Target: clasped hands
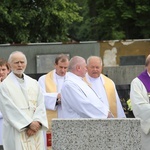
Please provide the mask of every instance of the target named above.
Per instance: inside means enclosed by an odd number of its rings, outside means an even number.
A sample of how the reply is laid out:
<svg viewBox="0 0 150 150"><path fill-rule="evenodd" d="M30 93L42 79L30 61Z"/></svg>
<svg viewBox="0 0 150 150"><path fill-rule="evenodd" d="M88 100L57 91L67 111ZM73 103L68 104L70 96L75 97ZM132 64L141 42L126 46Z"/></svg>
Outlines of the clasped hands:
<svg viewBox="0 0 150 150"><path fill-rule="evenodd" d="M113 114L110 112L108 112L108 114L107 118L114 118Z"/></svg>
<svg viewBox="0 0 150 150"><path fill-rule="evenodd" d="M60 92L57 96L57 103L56 101L57 105L61 104L61 96Z"/></svg>
<svg viewBox="0 0 150 150"><path fill-rule="evenodd" d="M26 131L26 133L29 137L37 133L41 127L41 126L40 122L36 121L35 121L31 122L31 123L28 127Z"/></svg>

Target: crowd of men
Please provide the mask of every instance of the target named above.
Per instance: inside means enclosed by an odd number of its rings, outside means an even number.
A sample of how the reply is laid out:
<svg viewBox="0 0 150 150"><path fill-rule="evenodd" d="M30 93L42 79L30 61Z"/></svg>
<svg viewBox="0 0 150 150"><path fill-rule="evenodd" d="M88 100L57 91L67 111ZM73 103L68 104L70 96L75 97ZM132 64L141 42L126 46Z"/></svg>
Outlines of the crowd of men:
<svg viewBox="0 0 150 150"><path fill-rule="evenodd" d="M29 149L36 150L51 149L52 145L51 141L52 139L51 120L54 118L106 118L126 118L125 114L120 101L114 82L102 73L103 66L102 59L97 56L91 56L86 60L80 56L74 56L69 60L68 56L63 54L59 55L56 57L53 70L42 76L37 81L24 73L27 65L27 60L25 55L19 51L15 51L10 54L8 61L2 64L0 60L0 110L2 114L0 114L1 120L0 128L2 129L3 135L0 131L2 142L0 141L4 148L4 150L22 150ZM149 102L150 100L150 96L146 93L150 93L150 54L146 60L146 70L131 82L131 100L135 117L141 118L142 122L143 136L142 141L143 150L147 150L147 147L143 145L149 144L148 140L150 139L149 128L150 130L149 121L150 109L148 110L150 106ZM3 124L3 128L1 128L1 124Z"/></svg>

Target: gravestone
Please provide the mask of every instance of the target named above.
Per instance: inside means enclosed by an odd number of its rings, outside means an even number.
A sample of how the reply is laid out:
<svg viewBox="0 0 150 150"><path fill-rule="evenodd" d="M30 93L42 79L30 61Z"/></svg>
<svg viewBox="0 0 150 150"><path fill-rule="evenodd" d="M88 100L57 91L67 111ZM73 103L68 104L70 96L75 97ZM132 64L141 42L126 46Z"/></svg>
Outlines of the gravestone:
<svg viewBox="0 0 150 150"><path fill-rule="evenodd" d="M138 56L121 56L120 59L120 66L134 65L144 65L145 63L145 55L142 55Z"/></svg>
<svg viewBox="0 0 150 150"><path fill-rule="evenodd" d="M53 119L52 122L52 150L141 150L141 133L140 120L138 119L133 118L121 119L117 119L111 118L113 119L63 119Z"/></svg>

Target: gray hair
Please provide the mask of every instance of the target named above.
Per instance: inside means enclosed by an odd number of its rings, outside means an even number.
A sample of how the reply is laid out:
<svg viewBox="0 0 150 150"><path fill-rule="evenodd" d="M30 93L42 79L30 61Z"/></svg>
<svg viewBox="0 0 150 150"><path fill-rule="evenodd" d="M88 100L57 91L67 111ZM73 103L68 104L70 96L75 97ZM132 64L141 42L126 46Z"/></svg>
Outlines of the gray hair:
<svg viewBox="0 0 150 150"><path fill-rule="evenodd" d="M89 65L90 61L90 60L94 58L99 59L99 60L101 63L100 65L102 66L103 62L102 64L102 61L101 57L97 56L90 56L87 60L87 65Z"/></svg>
<svg viewBox="0 0 150 150"><path fill-rule="evenodd" d="M25 59L25 63L27 64L27 59L24 53L20 51L15 51L11 53L8 59L8 62L9 64L13 62L12 61L13 55L19 53L23 55Z"/></svg>

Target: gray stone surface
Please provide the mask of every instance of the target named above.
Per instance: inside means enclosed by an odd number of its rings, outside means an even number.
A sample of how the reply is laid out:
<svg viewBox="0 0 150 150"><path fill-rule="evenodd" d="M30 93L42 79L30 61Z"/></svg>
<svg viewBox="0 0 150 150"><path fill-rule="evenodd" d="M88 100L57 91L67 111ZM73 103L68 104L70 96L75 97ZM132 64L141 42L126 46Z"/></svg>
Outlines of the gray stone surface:
<svg viewBox="0 0 150 150"><path fill-rule="evenodd" d="M131 66L126 66L110 67L104 67L103 69L103 73L105 74L114 81L116 85L119 85L130 84L133 79L138 75L145 70L145 66L143 65L135 65Z"/></svg>
<svg viewBox="0 0 150 150"><path fill-rule="evenodd" d="M38 65L36 61L37 61L37 57L35 56L43 55L56 54L60 54L64 53L65 54L69 54L71 58L72 57L76 55L78 55L83 57L86 59L91 55L95 55L100 56L100 46L99 42L84 42L86 43L74 44L69 44L51 43L32 43L27 45L13 46L8 45L4 46L0 44L0 50L1 58L8 59L9 56L11 52L16 51L21 51L26 55L28 62L28 64L25 72L27 73L25 74L30 74L37 73L38 68L37 70ZM44 66L42 66L43 68L44 71ZM42 72L45 73L45 72L46 71Z"/></svg>
<svg viewBox="0 0 150 150"><path fill-rule="evenodd" d="M134 119L126 118L128 119L103 119L105 120L97 119L79 119L69 120L53 119L52 124L52 150L141 150L141 140L140 121L141 120L132 118Z"/></svg>
<svg viewBox="0 0 150 150"><path fill-rule="evenodd" d="M120 59L120 66L136 65L145 65L145 58L146 60L145 55L138 55L136 56L121 56Z"/></svg>

